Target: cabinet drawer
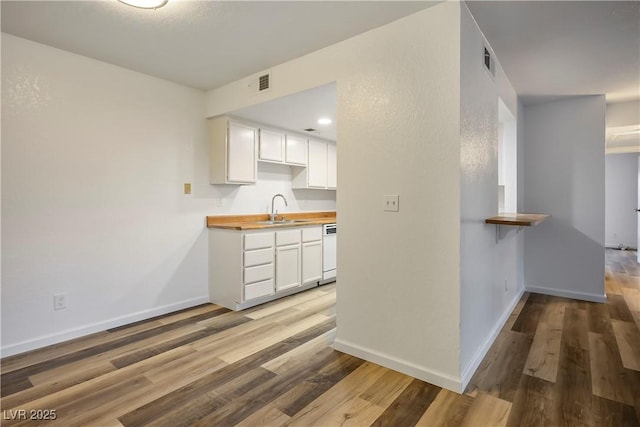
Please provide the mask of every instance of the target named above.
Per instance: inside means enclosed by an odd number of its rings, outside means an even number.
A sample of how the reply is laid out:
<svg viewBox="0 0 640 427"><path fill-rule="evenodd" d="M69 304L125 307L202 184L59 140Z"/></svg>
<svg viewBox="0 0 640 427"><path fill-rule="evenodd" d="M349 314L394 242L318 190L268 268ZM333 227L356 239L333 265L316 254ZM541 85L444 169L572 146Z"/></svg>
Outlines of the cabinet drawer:
<svg viewBox="0 0 640 427"><path fill-rule="evenodd" d="M244 286L244 300L248 300L264 296L271 295L274 293L274 281L271 279Z"/></svg>
<svg viewBox="0 0 640 427"><path fill-rule="evenodd" d="M244 251L244 267L248 267L271 263L273 262L273 248L266 248L265 249L261 249L249 251Z"/></svg>
<svg viewBox="0 0 640 427"><path fill-rule="evenodd" d="M271 262L271 264L267 264L253 267L248 267L244 269L244 285L270 279L273 279L274 273L274 266Z"/></svg>
<svg viewBox="0 0 640 427"><path fill-rule="evenodd" d="M301 237L300 229L294 229L296 230L276 231L276 246L292 245L300 243L300 235Z"/></svg>
<svg viewBox="0 0 640 427"><path fill-rule="evenodd" d="M269 232L267 233L246 234L244 237L244 250L260 249L265 248L272 247L274 244L274 232Z"/></svg>
<svg viewBox="0 0 640 427"><path fill-rule="evenodd" d="M322 239L322 227L314 227L310 228L306 228L302 229L302 241L305 242L320 240Z"/></svg>

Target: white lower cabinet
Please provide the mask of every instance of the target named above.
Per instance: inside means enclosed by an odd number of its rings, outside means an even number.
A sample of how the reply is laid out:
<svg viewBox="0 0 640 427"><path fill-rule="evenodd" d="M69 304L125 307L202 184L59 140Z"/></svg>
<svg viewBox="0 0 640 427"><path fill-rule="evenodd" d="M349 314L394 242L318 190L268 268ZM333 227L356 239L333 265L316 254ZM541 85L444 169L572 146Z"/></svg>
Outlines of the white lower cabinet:
<svg viewBox="0 0 640 427"><path fill-rule="evenodd" d="M304 284L321 280L322 278L322 241L306 242L302 244L302 283Z"/></svg>
<svg viewBox="0 0 640 427"><path fill-rule="evenodd" d="M244 287L244 299L245 301L264 296L268 295L272 295L274 292L274 281L272 279L246 285Z"/></svg>
<svg viewBox="0 0 640 427"><path fill-rule="evenodd" d="M211 228L209 234L210 260L209 287L210 301L234 310L240 310L317 285L322 276L322 226L302 226L254 231L240 231Z"/></svg>
<svg viewBox="0 0 640 427"><path fill-rule="evenodd" d="M301 286L300 262L301 256L301 247L299 243L298 245L282 246L276 248L276 291L280 291Z"/></svg>
<svg viewBox="0 0 640 427"><path fill-rule="evenodd" d="M298 228L276 231L276 250L275 254L276 262L276 291L278 291L301 286L301 230Z"/></svg>
<svg viewBox="0 0 640 427"><path fill-rule="evenodd" d="M242 300L245 301L252 299L274 294L274 254L273 249L275 240L273 232L262 232L258 233L245 234L243 241L243 291Z"/></svg>
<svg viewBox="0 0 640 427"><path fill-rule="evenodd" d="M303 284L320 281L322 278L322 226L316 226L312 227L309 227L302 230L302 282Z"/></svg>

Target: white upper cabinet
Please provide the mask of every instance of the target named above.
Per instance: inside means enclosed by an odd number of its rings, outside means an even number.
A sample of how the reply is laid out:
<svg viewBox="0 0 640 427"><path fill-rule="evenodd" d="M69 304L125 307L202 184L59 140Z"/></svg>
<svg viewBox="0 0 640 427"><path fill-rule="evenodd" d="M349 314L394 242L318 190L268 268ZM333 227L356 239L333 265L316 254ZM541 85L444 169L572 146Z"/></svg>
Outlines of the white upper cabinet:
<svg viewBox="0 0 640 427"><path fill-rule="evenodd" d="M308 187L315 188L327 188L327 143L323 141L309 140L308 143Z"/></svg>
<svg viewBox="0 0 640 427"><path fill-rule="evenodd" d="M337 189L337 152L335 143L327 143L327 187L330 189Z"/></svg>
<svg viewBox="0 0 640 427"><path fill-rule="evenodd" d="M278 162L282 163L285 159L285 137L284 133L274 131L265 129L260 129L259 160Z"/></svg>
<svg viewBox="0 0 640 427"><path fill-rule="evenodd" d="M257 180L257 161L275 163L291 166L292 172L292 189L326 189L335 190L337 186L337 158L335 142L319 140L308 140L303 136L291 135L282 130L259 128L228 117L220 116L209 120L210 162L210 184L255 184Z"/></svg>
<svg viewBox="0 0 640 427"><path fill-rule="evenodd" d="M274 162L297 166L306 166L307 162L307 139L303 137L286 134L284 132L260 128L259 161Z"/></svg>
<svg viewBox="0 0 640 427"><path fill-rule="evenodd" d="M307 165L307 139L300 137L291 135L287 135L286 138L285 162L289 164L302 165Z"/></svg>
<svg viewBox="0 0 640 427"><path fill-rule="evenodd" d="M238 122L232 121L225 117L219 117L209 120L210 158L210 184L251 184L256 182L257 170L257 151L258 129Z"/></svg>
<svg viewBox="0 0 640 427"><path fill-rule="evenodd" d="M309 188L314 189L336 189L337 185L336 146L334 142L309 139L307 146L307 168L293 168L292 173L292 188L295 189Z"/></svg>

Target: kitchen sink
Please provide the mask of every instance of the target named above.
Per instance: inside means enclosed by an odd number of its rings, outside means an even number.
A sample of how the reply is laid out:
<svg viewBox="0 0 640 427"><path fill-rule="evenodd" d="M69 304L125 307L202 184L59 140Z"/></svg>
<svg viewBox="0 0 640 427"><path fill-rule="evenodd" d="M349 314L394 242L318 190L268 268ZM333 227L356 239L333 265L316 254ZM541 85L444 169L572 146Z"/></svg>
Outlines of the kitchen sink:
<svg viewBox="0 0 640 427"><path fill-rule="evenodd" d="M308 222L309 220L267 220L263 221L256 221L255 224L276 225L284 224L303 223Z"/></svg>

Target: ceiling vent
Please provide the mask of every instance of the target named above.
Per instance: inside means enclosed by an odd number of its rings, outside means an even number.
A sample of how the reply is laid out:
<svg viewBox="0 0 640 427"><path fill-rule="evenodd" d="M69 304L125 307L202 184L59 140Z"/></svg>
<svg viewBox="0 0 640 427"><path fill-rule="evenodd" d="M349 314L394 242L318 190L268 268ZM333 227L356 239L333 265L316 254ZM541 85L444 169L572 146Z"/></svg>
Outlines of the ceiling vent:
<svg viewBox="0 0 640 427"><path fill-rule="evenodd" d="M487 46L483 46L483 64L485 68L490 74L493 77L495 77L495 62L493 56L491 52L488 48Z"/></svg>
<svg viewBox="0 0 640 427"><path fill-rule="evenodd" d="M258 92L262 92L267 90L270 89L270 73L265 73L267 74L260 75L258 78Z"/></svg>

